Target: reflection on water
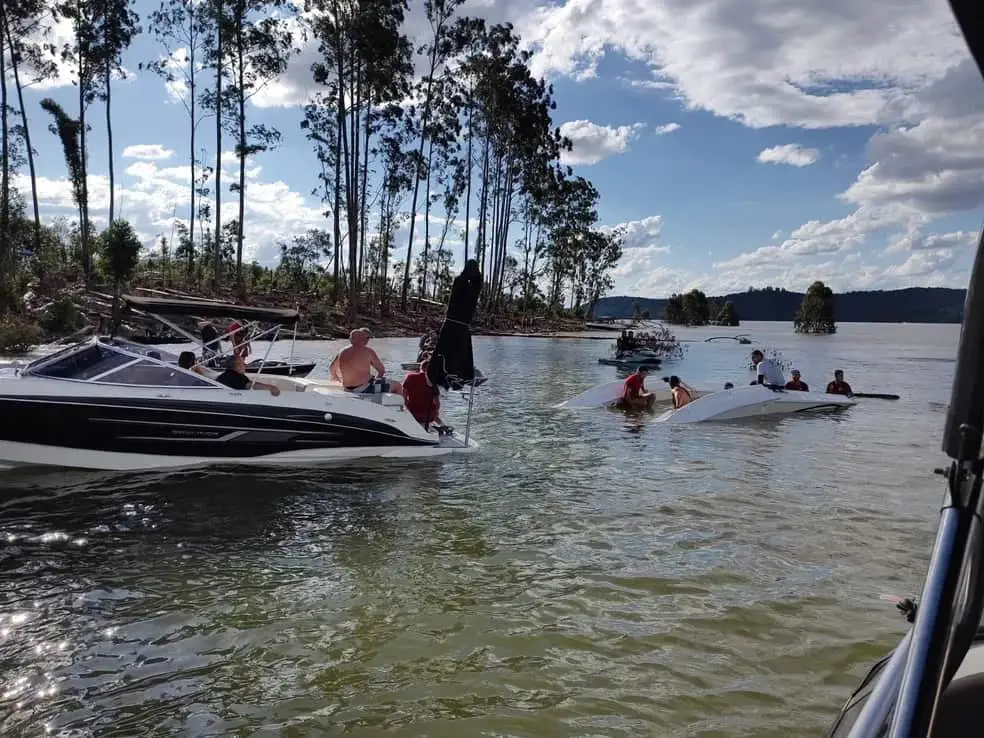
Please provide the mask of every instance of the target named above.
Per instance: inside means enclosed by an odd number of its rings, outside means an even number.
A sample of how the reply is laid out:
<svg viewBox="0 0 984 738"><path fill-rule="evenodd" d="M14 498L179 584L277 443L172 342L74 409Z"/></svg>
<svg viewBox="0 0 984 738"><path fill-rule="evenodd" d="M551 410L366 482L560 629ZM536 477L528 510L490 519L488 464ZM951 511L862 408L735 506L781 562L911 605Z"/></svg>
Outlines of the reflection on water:
<svg viewBox="0 0 984 738"><path fill-rule="evenodd" d="M693 426L654 424L655 414L556 410L551 406L614 374L596 362L607 342L478 339L478 365L494 378L478 396L473 432L484 446L480 454L442 462L376 463L324 470L229 468L132 475L85 472L6 475L0 505L0 735L373 735L454 736L819 735L868 664L896 640L904 625L881 592L917 593L926 566L940 489L933 474L953 364L910 357L953 357L957 327L843 325L836 336L818 340L794 336L788 326L750 324L741 328L763 345L776 346L817 386L836 367L844 367L855 389L902 394L900 402L864 401L842 414ZM751 347L727 342L695 343L673 372L697 387L747 380L742 368ZM415 353L415 340L378 341L383 361L394 365ZM465 402L452 396L444 402L448 422L463 428ZM323 359L333 347L299 343L304 358Z"/></svg>

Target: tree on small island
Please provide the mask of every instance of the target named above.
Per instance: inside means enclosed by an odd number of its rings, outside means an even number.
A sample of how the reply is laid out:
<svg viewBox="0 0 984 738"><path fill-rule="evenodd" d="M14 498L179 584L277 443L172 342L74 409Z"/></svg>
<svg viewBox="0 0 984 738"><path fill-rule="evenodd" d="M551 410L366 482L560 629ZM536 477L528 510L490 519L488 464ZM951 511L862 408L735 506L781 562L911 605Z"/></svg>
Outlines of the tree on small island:
<svg viewBox="0 0 984 738"><path fill-rule="evenodd" d="M672 324L694 326L700 326L707 325L710 320L710 304L705 294L698 289L694 289L682 295L674 294L670 297L664 310L664 322Z"/></svg>
<svg viewBox="0 0 984 738"><path fill-rule="evenodd" d="M816 281L809 288L801 303L794 320L794 328L797 333L819 335L827 335L834 334L836 330L834 307L834 295L831 289L821 281Z"/></svg>
<svg viewBox="0 0 984 738"><path fill-rule="evenodd" d="M725 302L717 314L716 320L719 325L726 326L740 326L740 321L734 306L733 302L729 300Z"/></svg>

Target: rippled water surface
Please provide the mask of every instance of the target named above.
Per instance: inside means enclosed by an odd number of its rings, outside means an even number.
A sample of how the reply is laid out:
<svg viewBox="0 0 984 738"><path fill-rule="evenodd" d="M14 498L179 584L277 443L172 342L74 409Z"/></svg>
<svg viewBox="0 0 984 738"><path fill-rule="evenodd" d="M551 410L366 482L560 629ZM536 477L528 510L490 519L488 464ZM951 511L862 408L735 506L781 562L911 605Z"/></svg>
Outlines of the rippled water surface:
<svg viewBox="0 0 984 738"><path fill-rule="evenodd" d="M865 401L841 415L674 428L604 410L569 412L551 406L615 374L595 362L609 341L477 338L477 364L493 378L478 396L472 432L484 444L480 454L442 462L382 463L336 470L203 470L136 475L60 472L0 477L0 736L538 736L820 736L871 661L893 645L905 625L880 593L917 594L925 570L943 488L931 469L944 461L939 447L959 327L843 324L834 338L797 338L788 324L743 324L756 343L778 349L820 390L834 367L843 367L856 390L902 394L900 402ZM689 354L671 370L701 388L747 380L747 345L700 340L732 329L683 330ZM415 340L376 340L383 360L394 366L415 356ZM299 342L298 355L324 360L334 345ZM464 427L464 402L448 397L445 415L456 427Z"/></svg>

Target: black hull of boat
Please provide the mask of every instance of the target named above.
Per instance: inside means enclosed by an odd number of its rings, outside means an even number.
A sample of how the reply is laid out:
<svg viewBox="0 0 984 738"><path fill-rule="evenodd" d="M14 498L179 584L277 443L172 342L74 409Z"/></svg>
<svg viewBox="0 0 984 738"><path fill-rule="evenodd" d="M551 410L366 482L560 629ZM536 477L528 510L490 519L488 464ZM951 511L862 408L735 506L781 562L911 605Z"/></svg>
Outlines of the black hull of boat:
<svg viewBox="0 0 984 738"><path fill-rule="evenodd" d="M314 370L316 363L293 364L280 361L268 361L264 363L259 358L248 363L246 369L247 373L252 374L260 373L270 375L304 378ZM214 362L216 369L227 368L231 363L233 357L226 357L225 359ZM262 373L260 370L262 364Z"/></svg>
<svg viewBox="0 0 984 738"><path fill-rule="evenodd" d="M82 397L0 396L0 417L17 421L0 423L0 440L82 451L109 452L157 456L204 457L234 460L295 451L336 450L348 448L425 447L435 444L406 435L392 426L356 416L299 408L278 409L267 406L215 401L181 401L170 398L102 398Z"/></svg>

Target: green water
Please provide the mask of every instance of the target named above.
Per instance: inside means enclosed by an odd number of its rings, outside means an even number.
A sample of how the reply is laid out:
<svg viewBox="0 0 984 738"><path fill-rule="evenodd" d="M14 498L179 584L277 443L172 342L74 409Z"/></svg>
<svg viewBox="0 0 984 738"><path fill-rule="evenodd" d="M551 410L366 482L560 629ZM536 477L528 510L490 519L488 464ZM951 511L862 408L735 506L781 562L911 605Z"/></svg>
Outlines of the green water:
<svg viewBox="0 0 984 738"><path fill-rule="evenodd" d="M0 736L537 736L820 736L867 667L897 640L905 625L881 593L916 594L925 572L942 488L932 469L943 461L939 446L958 327L842 325L834 338L798 339L786 324L747 324L755 342L777 348L820 390L834 367L844 367L855 389L900 393L899 402L865 401L841 415L673 428L607 411L560 412L550 406L615 374L595 362L608 343L583 340L476 339L477 364L493 377L478 399L473 427L481 452L442 462L378 463L339 470L213 470L131 475L63 472L6 475L0 483ZM746 380L747 346L695 343L672 370L699 387ZM414 358L415 340L376 341L389 365ZM464 403L448 397L445 415L459 428L464 426ZM298 344L304 358L325 359L333 345ZM713 333L682 332L695 340Z"/></svg>

